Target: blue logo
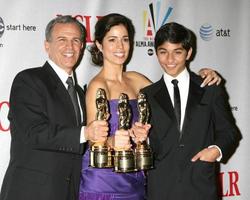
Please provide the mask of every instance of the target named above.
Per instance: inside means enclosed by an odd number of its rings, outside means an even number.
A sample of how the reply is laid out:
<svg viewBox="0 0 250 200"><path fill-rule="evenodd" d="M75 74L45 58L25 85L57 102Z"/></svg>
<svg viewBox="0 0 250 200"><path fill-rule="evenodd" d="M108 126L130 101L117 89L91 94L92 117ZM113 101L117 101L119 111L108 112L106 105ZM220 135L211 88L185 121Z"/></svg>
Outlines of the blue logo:
<svg viewBox="0 0 250 200"><path fill-rule="evenodd" d="M1 17L0 18L0 39L3 34L5 29L4 23Z"/></svg>
<svg viewBox="0 0 250 200"><path fill-rule="evenodd" d="M199 30L200 36L201 38L206 41L210 41L213 37L213 35L214 31L212 26L210 24L206 23L207 24L203 24L200 28L200 32Z"/></svg>

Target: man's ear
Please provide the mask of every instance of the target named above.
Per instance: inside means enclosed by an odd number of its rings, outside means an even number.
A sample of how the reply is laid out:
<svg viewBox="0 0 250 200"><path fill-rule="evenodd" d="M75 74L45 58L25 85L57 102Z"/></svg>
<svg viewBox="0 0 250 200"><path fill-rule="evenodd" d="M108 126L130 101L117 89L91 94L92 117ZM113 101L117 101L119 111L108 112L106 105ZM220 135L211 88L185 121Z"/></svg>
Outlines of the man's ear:
<svg viewBox="0 0 250 200"><path fill-rule="evenodd" d="M44 42L44 47L47 53L48 53L49 49L49 43L46 39Z"/></svg>
<svg viewBox="0 0 250 200"><path fill-rule="evenodd" d="M193 51L192 46L188 51L187 55L186 60L189 60L191 58L192 52Z"/></svg>

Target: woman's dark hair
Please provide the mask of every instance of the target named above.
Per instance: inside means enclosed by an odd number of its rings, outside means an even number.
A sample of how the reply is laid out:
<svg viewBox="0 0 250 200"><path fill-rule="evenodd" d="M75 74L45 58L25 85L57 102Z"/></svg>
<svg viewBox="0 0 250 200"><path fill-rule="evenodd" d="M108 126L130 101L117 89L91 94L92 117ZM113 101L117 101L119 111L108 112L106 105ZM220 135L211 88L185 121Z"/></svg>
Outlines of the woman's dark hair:
<svg viewBox="0 0 250 200"><path fill-rule="evenodd" d="M111 14L106 15L99 19L95 26L94 41L93 47L92 45L89 50L91 54L92 60L92 61L95 65L102 66L103 64L103 57L102 52L100 52L95 43L97 40L101 45L107 32L109 32L112 27L118 25L124 25L128 32L129 42L130 46L129 55L126 61L125 62L125 66L130 60L132 55L133 49L135 30L131 20L125 16L120 14L115 13L111 13Z"/></svg>

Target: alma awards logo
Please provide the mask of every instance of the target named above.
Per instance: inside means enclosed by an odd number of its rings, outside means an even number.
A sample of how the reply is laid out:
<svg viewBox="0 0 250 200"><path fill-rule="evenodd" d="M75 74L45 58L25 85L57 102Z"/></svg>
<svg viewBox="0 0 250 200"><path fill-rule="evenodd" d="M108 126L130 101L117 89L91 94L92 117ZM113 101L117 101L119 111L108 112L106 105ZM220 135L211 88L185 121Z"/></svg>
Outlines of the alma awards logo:
<svg viewBox="0 0 250 200"><path fill-rule="evenodd" d="M136 47L146 47L148 48L147 52L150 57L154 54L154 49L153 51L154 45L154 36L159 27L160 27L166 23L174 8L170 7L170 6L166 8L163 6L161 1L157 1L155 4L151 3L148 6L148 10L144 10L143 13L143 28L144 36L142 40L140 41L136 41L135 44Z"/></svg>
<svg viewBox="0 0 250 200"><path fill-rule="evenodd" d="M154 7L153 3L149 4L149 13L146 11L143 12L143 21L144 23L145 37L151 38L149 37L154 37L155 32L163 25L167 22L167 20L172 12L173 8L172 7L168 7L166 10L164 9L163 15L161 15L162 6L160 1L157 1L156 5ZM163 16L163 18L159 17L161 16ZM154 30L154 34L153 32Z"/></svg>

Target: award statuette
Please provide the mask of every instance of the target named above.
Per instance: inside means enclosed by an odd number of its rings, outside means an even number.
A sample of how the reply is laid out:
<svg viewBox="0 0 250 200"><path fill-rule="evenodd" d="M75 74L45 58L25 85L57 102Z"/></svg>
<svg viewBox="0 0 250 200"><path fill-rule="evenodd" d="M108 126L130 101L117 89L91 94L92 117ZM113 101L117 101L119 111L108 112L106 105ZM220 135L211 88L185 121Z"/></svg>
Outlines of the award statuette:
<svg viewBox="0 0 250 200"><path fill-rule="evenodd" d="M109 153L108 148L106 144L102 142L96 142L92 144L90 148L90 166L92 167L99 168L112 167L108 165L111 165L111 157L109 157ZM98 88L96 95L96 106L97 110L96 117L97 120L107 120L109 116L108 102L106 97L106 93L104 89L100 88Z"/></svg>
<svg viewBox="0 0 250 200"><path fill-rule="evenodd" d="M135 171L135 159L133 150L131 148L127 149L123 148L116 148L115 150L114 163L114 171L117 172L130 172ZM131 114L131 108L130 108L127 95L121 92L118 103L119 125L118 123L119 127L117 128L127 130L130 128Z"/></svg>
<svg viewBox="0 0 250 200"><path fill-rule="evenodd" d="M153 154L151 149L148 143L146 142L149 140L146 140L142 142L138 142L136 145L135 151L136 163L136 169L141 170L147 170L153 168ZM139 114L139 119L138 121L144 124L147 124L149 120L150 111L148 101L147 103L146 95L140 92L138 96L138 101L137 105Z"/></svg>

